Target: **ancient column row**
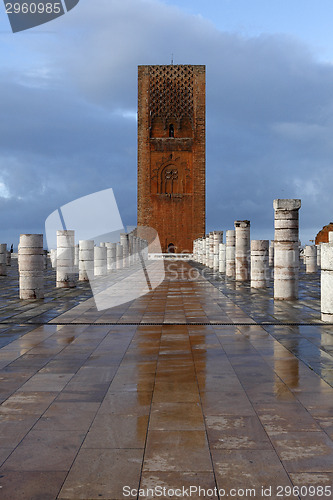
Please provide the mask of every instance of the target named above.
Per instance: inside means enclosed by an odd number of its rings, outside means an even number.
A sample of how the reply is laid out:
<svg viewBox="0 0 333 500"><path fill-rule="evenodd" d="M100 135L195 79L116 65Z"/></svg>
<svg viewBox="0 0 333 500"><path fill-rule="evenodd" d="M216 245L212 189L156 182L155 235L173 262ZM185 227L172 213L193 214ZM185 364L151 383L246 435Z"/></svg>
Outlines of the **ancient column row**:
<svg viewBox="0 0 333 500"><path fill-rule="evenodd" d="M209 233L206 237L196 240L194 246L194 260L217 271L217 261L219 271L239 282L250 281L253 288L261 288L267 286L270 275L269 267L274 265L274 299L279 300L297 299L298 291L299 251L299 227L298 214L301 204L300 200L292 199L284 200L276 199L274 203L275 235L270 245L268 240L250 240L250 220L238 220L234 222L235 229L226 231L226 242L224 247L221 240L218 244L218 234L224 234L220 231ZM315 272L315 262L317 258L316 247L308 247L306 251L306 264L307 272ZM217 244L219 245L218 254L217 260Z"/></svg>
<svg viewBox="0 0 333 500"><path fill-rule="evenodd" d="M79 281L88 281L90 277L103 276L109 271L122 268L148 259L148 242L131 233L127 235L122 235L123 244L119 243L103 243L99 246L95 246L93 240L82 240L75 247L75 235L73 230L62 230L57 232L57 248L50 251L51 263L56 270L56 287L67 288L75 286L76 271L79 273ZM44 297L43 275L47 265L48 252L43 249L43 235L31 235L27 234L20 237L18 256L20 299L40 299ZM6 275L7 257L7 244L0 244L0 275Z"/></svg>

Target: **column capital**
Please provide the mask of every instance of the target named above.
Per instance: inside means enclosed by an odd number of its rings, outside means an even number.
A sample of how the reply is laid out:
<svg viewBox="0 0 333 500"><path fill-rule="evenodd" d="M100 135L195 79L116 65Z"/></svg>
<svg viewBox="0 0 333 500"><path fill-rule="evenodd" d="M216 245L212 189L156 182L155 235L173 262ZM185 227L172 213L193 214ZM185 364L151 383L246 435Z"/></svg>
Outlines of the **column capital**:
<svg viewBox="0 0 333 500"><path fill-rule="evenodd" d="M273 206L274 210L283 210L287 211L298 210L301 208L301 199L275 199L273 202Z"/></svg>

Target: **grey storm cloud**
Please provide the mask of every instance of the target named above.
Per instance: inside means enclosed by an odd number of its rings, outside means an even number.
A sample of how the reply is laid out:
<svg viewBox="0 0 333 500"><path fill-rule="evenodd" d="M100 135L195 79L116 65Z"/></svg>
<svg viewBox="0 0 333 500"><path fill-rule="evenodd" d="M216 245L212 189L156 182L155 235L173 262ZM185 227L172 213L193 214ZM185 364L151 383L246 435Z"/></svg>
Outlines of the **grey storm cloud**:
<svg viewBox="0 0 333 500"><path fill-rule="evenodd" d="M29 62L2 72L0 86L2 100L0 130L0 210L7 215L2 238L11 240L21 232L42 232L45 218L59 206L81 196L109 187L113 188L125 224L136 224L136 143L137 65L142 64L169 64L173 53L176 64L205 64L207 75L207 229L231 229L235 219L251 219L254 238L273 238L273 198L302 198L301 218L303 243L314 236L319 229L333 218L333 201L330 193L333 179L332 161L333 105L333 66L317 60L308 47L297 40L283 35L266 35L250 38L217 30L212 23L200 17L186 14L179 9L151 0L100 0L93 3L81 0L77 8L67 15L53 22L55 33L26 36L15 42L16 53Z"/></svg>

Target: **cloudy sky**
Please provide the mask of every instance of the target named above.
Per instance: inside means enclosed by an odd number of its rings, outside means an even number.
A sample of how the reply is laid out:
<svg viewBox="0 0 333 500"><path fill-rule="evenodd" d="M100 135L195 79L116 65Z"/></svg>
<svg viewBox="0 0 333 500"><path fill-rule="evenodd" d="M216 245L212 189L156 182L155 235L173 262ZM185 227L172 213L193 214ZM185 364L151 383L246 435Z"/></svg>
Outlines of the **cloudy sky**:
<svg viewBox="0 0 333 500"><path fill-rule="evenodd" d="M331 0L199 0L80 0L79 4L68 14L38 28L15 34L11 33L4 7L0 4L0 96L0 199L1 241L16 245L20 233L42 233L46 217L59 207L77 198L109 187L113 187L124 224L136 224L136 149L137 65L142 64L169 64L173 53L175 64L206 64L207 82L207 230L233 228L234 219L251 219L252 238L273 239L273 198L302 198L302 208L300 214L302 243L308 243L323 226L333 220L333 4Z"/></svg>

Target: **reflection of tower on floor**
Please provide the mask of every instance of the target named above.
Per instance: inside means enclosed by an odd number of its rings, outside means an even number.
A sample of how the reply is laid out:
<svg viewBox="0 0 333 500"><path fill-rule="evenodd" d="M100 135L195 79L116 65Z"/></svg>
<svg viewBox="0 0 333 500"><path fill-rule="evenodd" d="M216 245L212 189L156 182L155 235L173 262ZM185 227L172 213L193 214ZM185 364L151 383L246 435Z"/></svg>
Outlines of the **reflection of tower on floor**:
<svg viewBox="0 0 333 500"><path fill-rule="evenodd" d="M167 66L139 66L138 83L138 225L152 227L158 232L163 252L175 253L192 252L193 240L205 235L205 66L169 65Z"/></svg>

